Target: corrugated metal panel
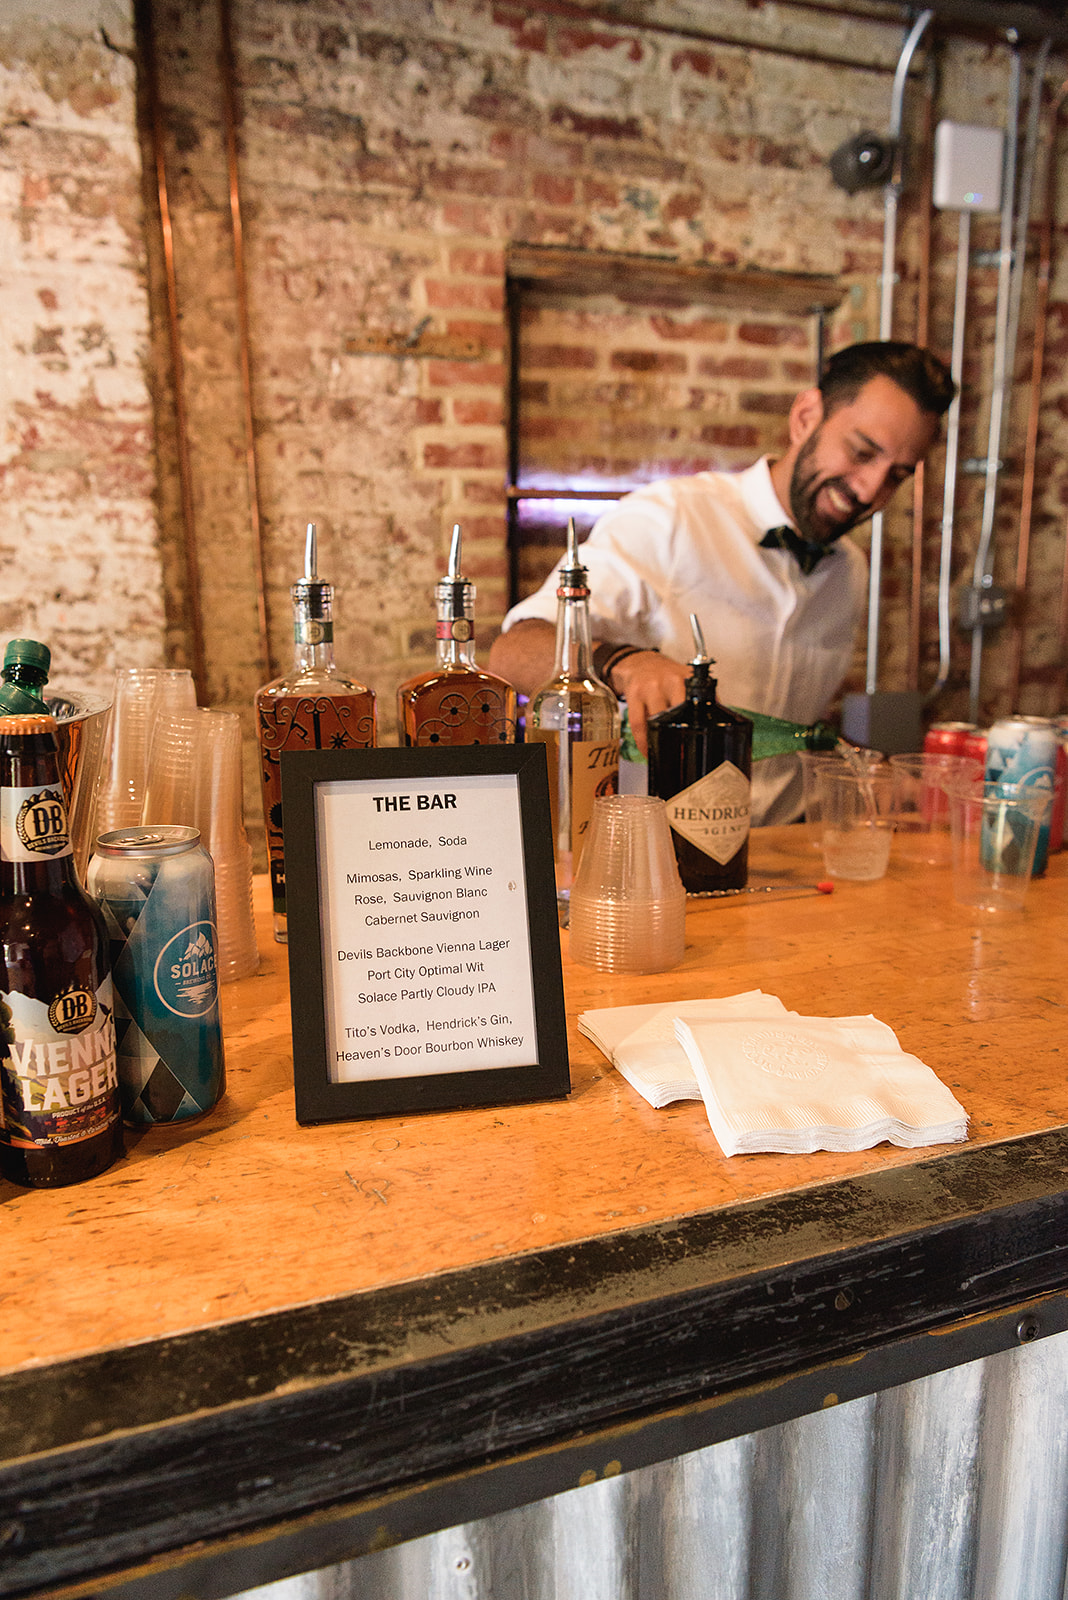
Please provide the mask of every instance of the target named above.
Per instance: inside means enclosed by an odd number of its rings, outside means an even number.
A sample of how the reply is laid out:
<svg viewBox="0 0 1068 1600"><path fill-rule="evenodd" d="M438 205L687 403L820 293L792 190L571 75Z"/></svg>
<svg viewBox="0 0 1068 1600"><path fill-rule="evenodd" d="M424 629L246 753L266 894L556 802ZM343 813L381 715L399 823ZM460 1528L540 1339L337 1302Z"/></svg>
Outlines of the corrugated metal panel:
<svg viewBox="0 0 1068 1600"><path fill-rule="evenodd" d="M345 1564L249 1592L257 1600L921 1600L1068 1600L1068 1333L807 1417Z"/></svg>

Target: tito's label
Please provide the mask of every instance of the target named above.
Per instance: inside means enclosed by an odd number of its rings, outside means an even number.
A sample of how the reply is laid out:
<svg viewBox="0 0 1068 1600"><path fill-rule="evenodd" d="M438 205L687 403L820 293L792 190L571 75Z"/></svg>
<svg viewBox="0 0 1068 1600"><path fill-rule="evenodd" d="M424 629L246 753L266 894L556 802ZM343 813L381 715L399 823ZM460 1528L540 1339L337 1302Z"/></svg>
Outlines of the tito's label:
<svg viewBox="0 0 1068 1600"><path fill-rule="evenodd" d="M72 1144L96 1136L118 1118L119 1108L111 980L109 975L96 992L73 985L46 1003L16 992L0 993L0 1077L5 1125L0 1136L17 1149Z"/></svg>
<svg viewBox="0 0 1068 1600"><path fill-rule="evenodd" d="M728 863L746 842L750 824L750 781L731 761L722 763L691 786L677 793L665 802L671 828L698 849L721 865Z"/></svg>
<svg viewBox="0 0 1068 1600"><path fill-rule="evenodd" d="M0 788L0 859L10 862L37 862L72 855L63 790L59 785L45 785L32 788Z"/></svg>

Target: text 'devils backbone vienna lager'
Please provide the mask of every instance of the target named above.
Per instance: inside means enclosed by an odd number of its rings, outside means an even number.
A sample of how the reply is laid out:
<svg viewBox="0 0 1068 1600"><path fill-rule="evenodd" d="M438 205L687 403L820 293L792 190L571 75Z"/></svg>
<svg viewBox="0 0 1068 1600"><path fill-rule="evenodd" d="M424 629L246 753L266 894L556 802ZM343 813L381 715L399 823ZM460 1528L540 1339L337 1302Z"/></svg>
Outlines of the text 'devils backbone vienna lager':
<svg viewBox="0 0 1068 1600"><path fill-rule="evenodd" d="M124 1118L134 1124L181 1121L208 1112L222 1095L225 1083L217 965L217 935L213 865L195 828L176 825L156 825L102 833L88 871L88 889L102 909L112 942L118 1068Z"/></svg>
<svg viewBox="0 0 1068 1600"><path fill-rule="evenodd" d="M19 714L0 718L0 928L5 956L0 974L0 1172L15 1183L44 1187L66 1185L100 1174L123 1152L107 936L101 917L76 880L59 769L55 723L50 715Z"/></svg>

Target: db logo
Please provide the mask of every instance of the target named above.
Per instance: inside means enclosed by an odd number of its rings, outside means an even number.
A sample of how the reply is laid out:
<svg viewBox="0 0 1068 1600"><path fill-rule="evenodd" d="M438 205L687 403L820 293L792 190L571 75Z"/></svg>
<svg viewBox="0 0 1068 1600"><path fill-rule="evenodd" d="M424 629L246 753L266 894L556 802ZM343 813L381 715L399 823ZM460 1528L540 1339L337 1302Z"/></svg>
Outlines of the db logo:
<svg viewBox="0 0 1068 1600"><path fill-rule="evenodd" d="M44 791L30 796L20 806L16 821L16 830L25 849L33 854L54 855L66 850L69 844L66 814L62 796L58 791Z"/></svg>
<svg viewBox="0 0 1068 1600"><path fill-rule="evenodd" d="M49 1007L48 1015L50 1024L58 1034L76 1034L82 1032L91 1025L96 1014L97 1004L95 995L91 991L71 989L55 997Z"/></svg>

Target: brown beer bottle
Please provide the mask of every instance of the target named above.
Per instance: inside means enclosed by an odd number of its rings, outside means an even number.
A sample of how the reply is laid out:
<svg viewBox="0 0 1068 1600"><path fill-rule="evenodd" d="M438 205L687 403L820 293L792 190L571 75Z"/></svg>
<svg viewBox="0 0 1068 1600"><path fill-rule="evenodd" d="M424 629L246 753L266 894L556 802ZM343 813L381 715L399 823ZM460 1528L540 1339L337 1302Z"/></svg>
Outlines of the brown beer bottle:
<svg viewBox="0 0 1068 1600"><path fill-rule="evenodd" d="M123 1152L115 1055L115 1032L107 936L101 913L85 894L75 876L59 769L54 718L47 715L22 714L0 717L0 933L5 956L0 971L0 1174L15 1183L36 1187L61 1186L98 1175Z"/></svg>

